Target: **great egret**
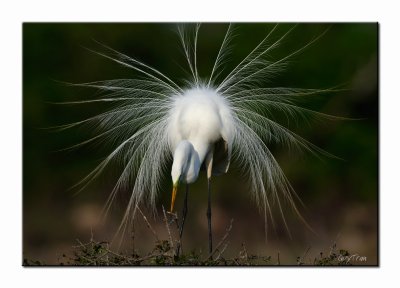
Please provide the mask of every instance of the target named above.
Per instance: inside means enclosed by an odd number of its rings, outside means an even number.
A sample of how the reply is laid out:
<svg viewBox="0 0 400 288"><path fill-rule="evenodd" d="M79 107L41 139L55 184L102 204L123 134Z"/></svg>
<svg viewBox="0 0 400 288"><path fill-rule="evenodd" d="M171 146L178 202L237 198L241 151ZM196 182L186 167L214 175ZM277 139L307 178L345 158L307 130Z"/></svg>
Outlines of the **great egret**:
<svg viewBox="0 0 400 288"><path fill-rule="evenodd" d="M187 90L181 96L177 96L173 102L173 107L170 113L167 133L169 136L171 151L173 154L173 161L171 173L173 184L173 188L170 211L173 211L177 189L180 181L187 184L193 183L198 177L201 164L203 163L207 172L208 188L208 207L207 211L209 235L209 252L212 253L211 212L211 194L210 183L212 174L218 174L227 172L230 161L230 155L231 147L228 143L232 143L234 135L234 121L231 109L227 101L213 89L205 87L199 87ZM181 231L183 231L184 220L187 212L187 198L188 188L187 186L182 217Z"/></svg>
<svg viewBox="0 0 400 288"><path fill-rule="evenodd" d="M170 170L173 186L170 210L173 211L179 183L186 183L186 192L180 236L182 236L183 226L187 211L188 184L197 180L202 164L207 171L208 185L208 207L209 251L212 252L211 215L211 197L210 180L213 175L227 172L231 160L236 161L250 180L252 194L264 217L274 223L271 206L274 202L278 207L285 226L288 230L281 204L282 199L286 200L301 218L294 200L297 196L268 147L268 143L272 142L308 150L314 153L328 154L273 119L274 112L282 113L288 118L303 117L307 119L318 117L331 119L335 117L301 107L296 102L301 96L321 93L333 90L304 89L275 87L271 88L257 87L258 83L264 83L285 66L287 60L302 51L322 36L324 32L290 54L276 60L269 59L269 53L276 49L296 26L283 33L277 33L277 23L259 43L223 80L219 80L223 64L228 58L233 35L233 25L228 26L209 76L205 78L199 76L197 68L197 42L200 24L191 29L179 26L178 32L192 78L184 86L179 85L163 73L144 63L103 45L106 52L92 51L98 54L134 70L142 75L142 79L121 79L100 81L73 85L96 88L105 93L95 99L68 103L82 103L105 102L119 104L108 111L87 119L60 127L64 129L86 124L98 131L98 135L71 147L75 148L97 140L108 141L113 145L113 150L94 170L77 184L83 189L114 161L123 164L123 169L103 209L103 216L107 215L118 191L131 189L130 199L117 233L124 234L140 203L144 202L155 208L156 193L160 190L160 179ZM167 166L172 157L172 168Z"/></svg>

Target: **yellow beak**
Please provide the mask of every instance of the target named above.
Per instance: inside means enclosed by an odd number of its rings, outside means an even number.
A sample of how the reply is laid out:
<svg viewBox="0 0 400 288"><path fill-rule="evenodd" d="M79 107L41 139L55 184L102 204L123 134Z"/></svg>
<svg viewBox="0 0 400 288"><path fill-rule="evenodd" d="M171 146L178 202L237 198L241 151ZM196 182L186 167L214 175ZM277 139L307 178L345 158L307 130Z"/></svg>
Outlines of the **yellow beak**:
<svg viewBox="0 0 400 288"><path fill-rule="evenodd" d="M178 188L178 187L177 183L176 186L174 183L172 193L171 205L170 210L171 214L173 211L174 206L177 192Z"/></svg>

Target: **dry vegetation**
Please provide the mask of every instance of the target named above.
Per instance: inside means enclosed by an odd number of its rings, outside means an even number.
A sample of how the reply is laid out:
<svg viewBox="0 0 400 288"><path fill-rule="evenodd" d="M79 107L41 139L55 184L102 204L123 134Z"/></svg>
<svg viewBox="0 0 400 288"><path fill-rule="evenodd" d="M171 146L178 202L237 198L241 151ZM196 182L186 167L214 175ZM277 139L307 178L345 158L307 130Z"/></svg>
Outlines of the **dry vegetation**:
<svg viewBox="0 0 400 288"><path fill-rule="evenodd" d="M181 253L181 246L180 239L173 236L173 230L179 227L177 215L164 213L164 221L166 229L168 233L168 239L160 239L150 223L140 209L138 210L147 226L154 235L156 240L153 248L147 255L140 255L135 252L131 253L120 253L112 250L108 242L100 242L93 239L93 234L90 240L86 244L77 239L78 245L74 246L73 256L67 256L64 254L58 265L85 266L263 266L282 265L279 258L279 252L276 257L256 255L249 253L244 243L237 256L232 258L225 258L224 253L229 243L228 238L233 225L233 218L228 226L225 234L220 240L211 254L205 254L200 252L192 251L188 253ZM321 252L311 260L308 254L310 249L308 248L303 255L296 258L291 265L341 266L351 264L346 257L350 255L347 250L337 249L336 244L333 244L326 256ZM24 259L23 266L29 266L46 265L45 263Z"/></svg>

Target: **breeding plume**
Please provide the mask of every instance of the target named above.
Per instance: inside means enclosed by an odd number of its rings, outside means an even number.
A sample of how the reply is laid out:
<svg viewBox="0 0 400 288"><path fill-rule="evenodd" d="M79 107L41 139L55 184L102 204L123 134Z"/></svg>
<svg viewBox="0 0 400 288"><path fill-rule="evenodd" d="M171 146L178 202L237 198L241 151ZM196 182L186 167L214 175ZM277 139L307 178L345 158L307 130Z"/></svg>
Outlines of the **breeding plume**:
<svg viewBox="0 0 400 288"><path fill-rule="evenodd" d="M172 190L170 211L174 212L174 203L180 184L186 186L181 235L187 210L187 196L189 185L197 180L201 170L205 171L208 181L208 205L209 249L212 250L211 222L211 179L216 175L227 173L232 160L243 172L243 180L249 180L251 187L250 192L264 217L273 223L272 204L276 205L287 228L282 206L283 201L288 203L301 218L295 204L296 195L270 150L268 144L273 143L307 150L313 153L326 153L273 119L276 112L296 122L298 118L309 119L319 117L331 119L335 117L301 107L297 102L302 96L322 93L329 90L266 87L273 75L282 70L290 58L298 54L321 37L323 33L311 40L307 44L285 56L274 60L269 56L296 27L278 33L278 24L269 29L256 47L229 71L222 69L229 58L234 31L232 25L227 25L225 35L221 39L219 50L215 52L214 64L207 75L198 75L198 40L200 25L189 27L178 26L178 33L191 77L182 84L153 67L103 45L105 52L94 52L139 73L141 78L108 80L73 85L100 89L99 98L69 103L83 103L106 102L110 105L109 111L79 122L60 127L70 128L80 125L88 125L97 132L96 136L74 146L73 148L96 141L111 144L112 150L98 166L78 184L82 190L106 169L114 167L113 163L122 164L118 179L103 209L105 217L119 191L130 191L130 196L118 233L123 233L135 215L138 205L143 203L155 208L158 192L166 193L159 181L166 175L171 174Z"/></svg>

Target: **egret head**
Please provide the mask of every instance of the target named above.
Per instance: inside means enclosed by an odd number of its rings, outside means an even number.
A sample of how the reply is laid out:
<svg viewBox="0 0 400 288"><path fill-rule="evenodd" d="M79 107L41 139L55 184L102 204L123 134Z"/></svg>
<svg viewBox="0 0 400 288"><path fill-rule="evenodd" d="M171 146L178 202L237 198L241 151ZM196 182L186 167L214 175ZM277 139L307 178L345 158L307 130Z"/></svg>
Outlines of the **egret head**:
<svg viewBox="0 0 400 288"><path fill-rule="evenodd" d="M177 146L174 152L173 158L173 162L171 171L171 175L173 184L173 188L171 202L170 212L172 212L174 207L175 200L178 188L180 182L187 183L193 183L197 178L199 173L200 167L200 163L198 154L195 150L192 144L186 140L182 140Z"/></svg>

